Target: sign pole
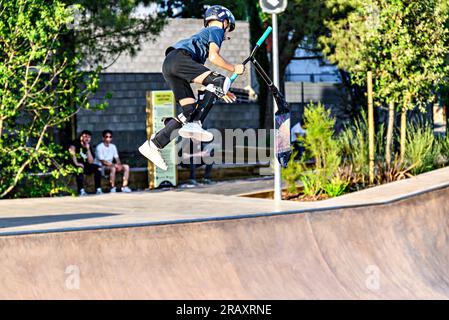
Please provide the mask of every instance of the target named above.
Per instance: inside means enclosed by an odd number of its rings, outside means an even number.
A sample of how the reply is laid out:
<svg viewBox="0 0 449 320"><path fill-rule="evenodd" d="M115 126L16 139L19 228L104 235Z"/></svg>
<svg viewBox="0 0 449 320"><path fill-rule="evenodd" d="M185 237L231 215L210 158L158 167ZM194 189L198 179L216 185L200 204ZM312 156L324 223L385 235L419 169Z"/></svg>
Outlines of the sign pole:
<svg viewBox="0 0 449 320"><path fill-rule="evenodd" d="M273 81L275 86L279 89L279 60L278 37L278 29L277 14L273 12L272 17L272 25L273 29L272 40L272 49L273 57L272 55L273 65ZM273 155L274 169L274 200L279 202L282 198L282 190L281 169L279 161L277 160L274 151ZM273 97L273 128L276 128L275 118L275 114L278 108L275 100ZM274 136L274 146L278 145L277 144L277 138L275 133Z"/></svg>
<svg viewBox="0 0 449 320"><path fill-rule="evenodd" d="M272 52L273 74L273 84L279 89L279 58L278 35L278 27L277 14L284 12L287 7L288 1L286 0L260 0L259 2L263 12L267 13L272 15L272 27L273 31L272 36ZM276 132L274 134L274 146L273 159L272 159L274 166L274 201L281 201L282 197L281 165L280 164L276 157L276 151L277 141ZM273 96L273 127L276 131L276 117L275 114L278 108L276 101Z"/></svg>

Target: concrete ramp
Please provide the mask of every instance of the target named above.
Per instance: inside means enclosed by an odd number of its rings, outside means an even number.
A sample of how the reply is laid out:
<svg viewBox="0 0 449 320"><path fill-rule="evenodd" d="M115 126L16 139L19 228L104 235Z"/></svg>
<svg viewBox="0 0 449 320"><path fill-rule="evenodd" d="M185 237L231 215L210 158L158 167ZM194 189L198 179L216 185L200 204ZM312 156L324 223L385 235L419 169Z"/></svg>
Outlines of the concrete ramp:
<svg viewBox="0 0 449 320"><path fill-rule="evenodd" d="M6 236L0 237L0 299L257 299L422 299L449 299L449 187L388 204L341 209L304 212L186 223L108 229Z"/></svg>

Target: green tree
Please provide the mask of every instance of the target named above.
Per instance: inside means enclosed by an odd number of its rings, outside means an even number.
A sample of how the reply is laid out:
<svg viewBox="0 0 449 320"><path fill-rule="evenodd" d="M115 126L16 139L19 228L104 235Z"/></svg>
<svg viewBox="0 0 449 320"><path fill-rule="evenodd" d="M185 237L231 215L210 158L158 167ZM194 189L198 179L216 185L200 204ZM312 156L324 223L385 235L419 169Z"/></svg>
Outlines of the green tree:
<svg viewBox="0 0 449 320"><path fill-rule="evenodd" d="M82 54L83 60L83 64L88 64L96 66L101 65L113 58L123 53L128 53L133 56L139 51L141 46L144 41L154 41L167 23L167 14L161 10L157 10L157 1L139 0L125 0L115 1L111 0L107 1L101 0L62 0L66 5L75 8L75 20L72 24L73 28L72 32L66 35L66 44L68 48ZM154 13L148 13L144 15L136 16L136 10L139 6L146 7L154 6Z"/></svg>
<svg viewBox="0 0 449 320"><path fill-rule="evenodd" d="M423 111L425 105L432 102L437 91L446 85L446 74L449 66L445 60L448 54L447 43L448 39L446 1L430 0L417 1L401 0L344 0L328 0L328 9L335 13L335 19L327 19L326 24L330 32L328 36L321 36L320 41L329 60L351 73L352 81L360 85L366 85L366 71L372 71L374 75L374 92L378 104L384 103L402 112L400 142L401 148L400 153L402 161L404 159L406 140L406 111L418 107ZM390 111L389 129L387 131L387 139L390 145L394 119ZM388 153L391 145L387 146ZM391 160L389 155L386 162Z"/></svg>
<svg viewBox="0 0 449 320"><path fill-rule="evenodd" d="M99 67L108 68L106 64L116 60L122 53L127 53L133 56L139 51L144 41L154 41L167 22L166 13L157 9L157 1L139 0L122 0L118 1L110 0L61 0L65 5L73 9L74 20L69 25L69 30L61 37L66 51L73 59L77 55L82 66L86 68L94 69ZM71 122L66 122L64 129L59 131L61 144L65 144L70 140L75 138L76 130L76 119L74 115ZM136 14L136 8L154 6L153 12L138 16ZM75 99L70 103L74 103Z"/></svg>
<svg viewBox="0 0 449 320"><path fill-rule="evenodd" d="M211 0L161 0L160 3L162 9L167 12L168 16L175 18L181 17L182 18L203 18L205 10L208 6L215 5L222 5L232 11L235 16L237 20L246 20L247 14L247 1L241 0L232 1L232 0L217 1Z"/></svg>
<svg viewBox="0 0 449 320"><path fill-rule="evenodd" d="M72 55L66 52L63 41L64 36L68 31L66 26L73 22L74 7L70 8L60 1L28 0L0 0L0 45L2 49L0 56L0 198L10 195L19 182L26 180L29 187L42 194L52 194L61 191L54 182L61 176L67 175L72 169L65 162L65 151L49 139L49 129L61 125L82 107L89 108L88 98L98 87L98 71L84 72L79 69L80 54ZM51 172L52 178L50 185L43 185L39 176L32 174Z"/></svg>

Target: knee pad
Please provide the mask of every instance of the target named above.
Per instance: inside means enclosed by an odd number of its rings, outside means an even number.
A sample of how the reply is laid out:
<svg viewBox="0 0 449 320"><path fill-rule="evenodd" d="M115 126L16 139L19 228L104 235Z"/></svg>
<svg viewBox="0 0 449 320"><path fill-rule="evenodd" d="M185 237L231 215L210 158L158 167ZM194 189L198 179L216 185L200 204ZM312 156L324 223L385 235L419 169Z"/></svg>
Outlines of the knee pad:
<svg viewBox="0 0 449 320"><path fill-rule="evenodd" d="M162 121L164 121L165 127L157 132L152 140L155 145L160 149L164 148L164 147L170 143L170 141L177 137L177 135L175 131L181 128L182 126L182 121L181 123L178 119L172 118L166 118Z"/></svg>
<svg viewBox="0 0 449 320"><path fill-rule="evenodd" d="M216 72L211 72L205 79L202 83L206 85L206 89L214 93L220 98L224 96L229 90L231 85L231 81L230 78L224 76Z"/></svg>

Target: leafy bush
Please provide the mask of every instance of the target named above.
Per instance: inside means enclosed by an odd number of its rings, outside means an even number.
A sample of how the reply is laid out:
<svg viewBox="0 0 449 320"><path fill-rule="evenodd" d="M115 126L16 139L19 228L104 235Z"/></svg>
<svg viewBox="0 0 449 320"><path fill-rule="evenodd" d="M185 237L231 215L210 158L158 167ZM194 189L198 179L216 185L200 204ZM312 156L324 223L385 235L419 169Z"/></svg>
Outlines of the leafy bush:
<svg viewBox="0 0 449 320"><path fill-rule="evenodd" d="M342 195L346 190L349 184L349 180L347 178L343 178L346 176L340 174L340 170L339 169L339 173L333 177L332 177L330 181L324 185L324 190L327 195L331 197L336 197Z"/></svg>
<svg viewBox="0 0 449 320"><path fill-rule="evenodd" d="M369 171L368 152L368 141L367 139L368 135L366 115L362 114L361 120L354 123L353 126L346 126L343 132L340 133L339 138L339 142L342 149L342 159L343 165L351 168L351 180L352 184L360 184L365 185L368 180Z"/></svg>
<svg viewBox="0 0 449 320"><path fill-rule="evenodd" d="M304 115L304 126L307 132L305 136L300 138L305 147L305 151L300 161L295 163L292 159L287 169L284 169L283 175L289 186L289 190L293 190L294 186L298 180L302 182L304 195L316 197L324 193L329 196L334 196L342 194L345 190L348 184L347 180L340 172L339 168L341 161L341 147L338 139L334 138L334 131L335 119L331 117L330 110L326 110L322 104L315 105L311 103L305 108ZM312 169L307 168L306 163L307 159L314 159L314 164Z"/></svg>
<svg viewBox="0 0 449 320"><path fill-rule="evenodd" d="M368 124L366 112L362 110L361 115L351 126L346 126L343 132L340 133L339 140L342 150L342 167L343 167L350 180L350 184L355 187L360 186L358 185L365 186L369 183L369 155L368 132ZM375 173L380 174L379 167L383 167L379 164L384 162L385 145L384 136L384 124L380 124L375 134Z"/></svg>
<svg viewBox="0 0 449 320"><path fill-rule="evenodd" d="M407 127L407 138L406 142L405 165L414 165L410 172L414 175L435 169L437 160L440 154L441 146L438 142L432 129L430 126L415 124L409 124Z"/></svg>
<svg viewBox="0 0 449 320"><path fill-rule="evenodd" d="M295 155L296 157L297 152L294 152L291 157L289 162L287 168L282 168L281 172L282 178L287 184L287 191L292 194L298 193L297 192L297 181L299 180L300 174L300 173L303 169L302 163L300 162L294 161Z"/></svg>
<svg viewBox="0 0 449 320"><path fill-rule="evenodd" d="M66 161L66 151L52 141L51 132L52 128L60 128L81 108L91 108L87 98L98 89L100 67L90 73L80 69L79 62L82 57L80 53L67 50L65 39L71 34L68 26L73 22L75 9L80 6L68 6L62 1L31 0L27 1L15 0L13 1L0 1L2 16L0 22L0 98L0 197L15 197L23 195L40 196L57 194L62 189L54 183L58 178L73 171L72 165ZM107 104L99 104L97 108L104 108ZM41 174L47 173L52 173L44 178Z"/></svg>
<svg viewBox="0 0 449 320"><path fill-rule="evenodd" d="M438 167L442 167L448 164L449 160L449 134L444 135L446 136L441 136L437 138L437 142L435 143L438 143L440 149L440 153L436 160L436 164Z"/></svg>

